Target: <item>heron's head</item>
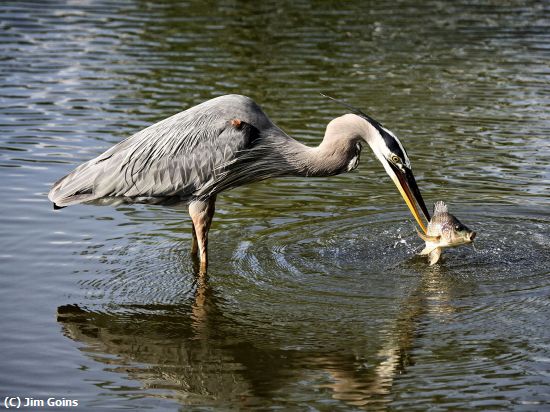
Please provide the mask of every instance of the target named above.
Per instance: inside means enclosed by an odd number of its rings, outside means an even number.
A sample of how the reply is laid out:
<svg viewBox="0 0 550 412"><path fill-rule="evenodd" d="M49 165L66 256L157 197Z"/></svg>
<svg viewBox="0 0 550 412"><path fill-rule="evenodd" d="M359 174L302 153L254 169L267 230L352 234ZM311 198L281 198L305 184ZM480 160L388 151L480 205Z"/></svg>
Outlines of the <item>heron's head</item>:
<svg viewBox="0 0 550 412"><path fill-rule="evenodd" d="M430 216L415 179L409 158L403 146L397 137L389 130L385 128L372 119L363 117L370 126L369 130L363 137L371 147L374 153L383 166L386 172L394 182L414 217L425 233L426 228L420 216L418 208L421 210L428 222L430 221Z"/></svg>
<svg viewBox="0 0 550 412"><path fill-rule="evenodd" d="M353 114L348 114L334 120L327 126L327 134L331 126L336 129L349 129L342 131L356 141L361 139L367 142L380 162L384 167L387 173L394 182L414 217L422 229L426 233L427 229L420 216L419 207L429 223L430 216L415 179L409 158L403 146L399 140L392 132L385 128L378 122L360 110L347 103L326 95L322 95L351 110Z"/></svg>

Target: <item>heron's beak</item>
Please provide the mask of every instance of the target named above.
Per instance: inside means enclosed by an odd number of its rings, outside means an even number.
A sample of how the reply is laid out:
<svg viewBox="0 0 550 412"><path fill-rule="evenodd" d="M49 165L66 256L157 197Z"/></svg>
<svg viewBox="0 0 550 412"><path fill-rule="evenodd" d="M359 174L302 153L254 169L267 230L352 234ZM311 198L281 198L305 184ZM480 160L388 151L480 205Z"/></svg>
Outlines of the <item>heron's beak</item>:
<svg viewBox="0 0 550 412"><path fill-rule="evenodd" d="M428 222L430 221L430 215L425 204L411 169L406 168L402 170L390 162L387 163L391 167L386 169L388 173L394 182L414 217L419 225L426 234L427 232L426 227L419 214L418 205Z"/></svg>

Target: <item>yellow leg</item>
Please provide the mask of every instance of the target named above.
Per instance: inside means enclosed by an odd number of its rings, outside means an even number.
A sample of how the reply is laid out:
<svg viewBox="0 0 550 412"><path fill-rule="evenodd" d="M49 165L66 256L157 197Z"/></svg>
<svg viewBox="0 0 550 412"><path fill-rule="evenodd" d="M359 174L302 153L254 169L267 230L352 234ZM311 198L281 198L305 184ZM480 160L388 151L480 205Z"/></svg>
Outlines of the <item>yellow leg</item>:
<svg viewBox="0 0 550 412"><path fill-rule="evenodd" d="M194 242L192 248L192 254L196 246L198 248L201 272L205 272L208 264L208 253L207 249L208 245L208 234L212 221L215 209L215 196L203 201L194 201L189 204L189 213L193 222Z"/></svg>

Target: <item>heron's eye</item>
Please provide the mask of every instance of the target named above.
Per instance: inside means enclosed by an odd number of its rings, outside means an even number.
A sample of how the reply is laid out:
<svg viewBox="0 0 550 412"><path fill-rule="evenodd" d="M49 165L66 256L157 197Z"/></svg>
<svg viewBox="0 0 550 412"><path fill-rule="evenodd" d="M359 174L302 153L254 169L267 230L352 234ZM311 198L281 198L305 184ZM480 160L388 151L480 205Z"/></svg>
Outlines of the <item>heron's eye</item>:
<svg viewBox="0 0 550 412"><path fill-rule="evenodd" d="M391 161L396 164L402 163L401 162L401 161L400 157L394 154L392 154L391 157Z"/></svg>

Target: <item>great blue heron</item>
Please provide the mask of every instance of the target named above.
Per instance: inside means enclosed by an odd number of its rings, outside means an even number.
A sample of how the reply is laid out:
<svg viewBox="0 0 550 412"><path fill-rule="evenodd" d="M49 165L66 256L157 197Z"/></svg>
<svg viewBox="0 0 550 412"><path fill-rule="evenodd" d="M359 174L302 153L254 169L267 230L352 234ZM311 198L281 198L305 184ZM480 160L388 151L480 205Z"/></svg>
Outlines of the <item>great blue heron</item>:
<svg viewBox="0 0 550 412"><path fill-rule="evenodd" d="M56 208L87 202L112 203L142 203L165 204L180 202L188 202L193 229L192 255L199 253L201 267L206 270L208 233L214 213L216 196L220 192L241 185L274 177L291 176L331 176L357 168L362 142L367 142L399 190L414 217L425 233L425 226L419 215L417 204L429 222L430 217L413 175L409 159L401 143L394 134L366 114L345 104L353 113L336 118L328 124L323 141L318 147L309 147L293 139L273 123L257 104L249 98L241 95L224 95L210 100L161 121L125 139L97 157L81 165L55 183L49 193L49 198Z"/></svg>

